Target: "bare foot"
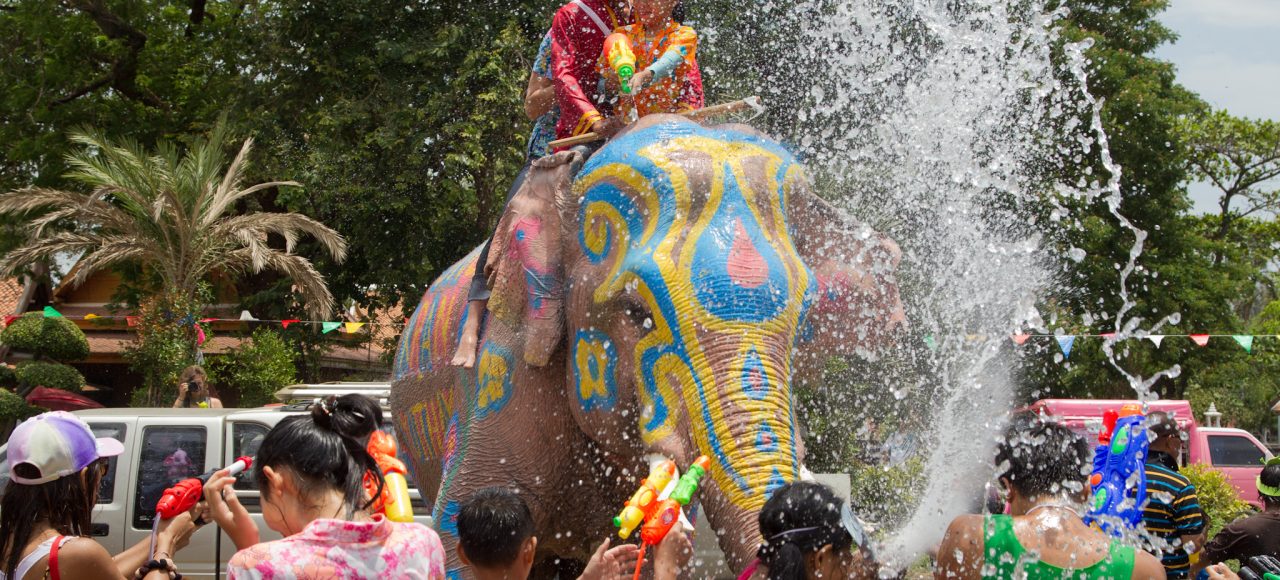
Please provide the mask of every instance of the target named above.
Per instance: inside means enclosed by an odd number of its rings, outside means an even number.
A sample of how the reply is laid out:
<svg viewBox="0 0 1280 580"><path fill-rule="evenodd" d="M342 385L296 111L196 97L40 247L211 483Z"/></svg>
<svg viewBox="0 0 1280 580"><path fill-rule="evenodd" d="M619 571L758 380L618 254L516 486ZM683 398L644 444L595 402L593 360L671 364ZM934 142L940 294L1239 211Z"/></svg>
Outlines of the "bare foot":
<svg viewBox="0 0 1280 580"><path fill-rule="evenodd" d="M450 365L469 369L474 368L476 361L477 346L480 320L487 305L487 301L481 300L473 300L468 303L467 318L464 325L457 349L451 361Z"/></svg>

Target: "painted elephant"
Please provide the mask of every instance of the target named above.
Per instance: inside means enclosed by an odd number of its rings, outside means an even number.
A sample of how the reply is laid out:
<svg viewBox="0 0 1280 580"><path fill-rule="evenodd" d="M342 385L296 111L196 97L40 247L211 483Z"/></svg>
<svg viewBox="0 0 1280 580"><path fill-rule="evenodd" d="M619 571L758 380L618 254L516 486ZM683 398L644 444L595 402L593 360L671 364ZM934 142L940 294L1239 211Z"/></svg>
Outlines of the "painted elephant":
<svg viewBox="0 0 1280 580"><path fill-rule="evenodd" d="M779 144L745 126L707 128L674 116L650 116L585 161L572 151L541 159L499 223L486 269L493 291L474 371L447 366L463 322L467 289L478 251L452 267L428 290L399 343L391 399L398 428L450 554L450 569L459 570L454 549L458 506L477 488L509 485L525 495L537 522L540 555L585 559L593 545L612 532L610 521L647 471L646 456L657 452L685 466L701 453L714 460L699 499L732 566L745 566L757 546L756 515L770 491L800 476L804 449L797 432L791 387L796 374L821 365L821 356L872 348L886 341L904 317L894 274L901 253L891 239L850 221L810 193L803 167Z"/></svg>

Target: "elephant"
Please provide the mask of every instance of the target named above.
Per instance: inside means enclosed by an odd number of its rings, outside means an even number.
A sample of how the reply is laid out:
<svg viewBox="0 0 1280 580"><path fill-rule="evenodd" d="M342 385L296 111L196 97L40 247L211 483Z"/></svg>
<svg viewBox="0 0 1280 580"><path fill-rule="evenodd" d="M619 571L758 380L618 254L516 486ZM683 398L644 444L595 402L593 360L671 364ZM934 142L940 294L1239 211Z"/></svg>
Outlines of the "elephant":
<svg viewBox="0 0 1280 580"><path fill-rule="evenodd" d="M755 556L758 512L771 491L803 475L804 448L798 431L792 384L819 371L829 355L867 353L889 344L905 319L895 275L902 252L890 238L850 219L811 193L804 168L784 146L745 125L704 126L674 115L645 116L589 158L570 150L539 159L500 219L485 268L492 292L473 370L448 365L466 312L467 292L479 249L444 272L425 294L398 344L390 399L396 428L448 552L450 575L465 576L455 551L459 507L475 490L496 485L514 489L529 503L539 535L537 559L584 559L612 531L611 520L648 471L648 459L659 454L687 467L700 454L713 460L697 498L731 565L741 569Z"/></svg>

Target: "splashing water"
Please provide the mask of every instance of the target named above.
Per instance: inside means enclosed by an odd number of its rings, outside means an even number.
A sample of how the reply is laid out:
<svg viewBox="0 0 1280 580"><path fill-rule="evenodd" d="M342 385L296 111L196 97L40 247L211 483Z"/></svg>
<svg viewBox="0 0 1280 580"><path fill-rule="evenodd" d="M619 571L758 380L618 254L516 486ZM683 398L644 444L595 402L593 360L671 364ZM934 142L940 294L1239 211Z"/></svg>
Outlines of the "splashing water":
<svg viewBox="0 0 1280 580"><path fill-rule="evenodd" d="M789 103L802 111L796 145L827 190L843 191L843 208L898 240L905 252L901 273L904 300L916 334L930 336L933 353L914 388L926 391L933 440L924 467L925 490L912 516L891 538L886 555L901 566L940 540L947 521L978 506L982 485L991 475L990 458L996 432L1014 401L1014 356L1008 335L1023 330L1050 333L1034 304L1054 280L1047 232L1071 224L1063 198L1102 202L1135 239L1127 264L1119 268L1121 308L1114 316L1116 340L1146 334L1178 320L1175 314L1144 331L1141 318L1127 318L1134 305L1127 288L1147 236L1119 212L1121 170L1110 158L1098 102L1084 89L1087 42L1062 44L1054 24L1067 14L1043 1L813 0L792 13L807 22L795 43L797 68L822 71L801 103ZM1044 168L1074 153L1078 160L1100 158L1109 175L1104 182L1055 183ZM1122 369L1108 341L1103 348L1112 364L1127 377L1140 398L1149 398L1150 386L1162 376L1177 376L1177 366L1147 379ZM878 378L882 389L901 389L903 377ZM1067 256L1079 262L1084 251L1072 248Z"/></svg>

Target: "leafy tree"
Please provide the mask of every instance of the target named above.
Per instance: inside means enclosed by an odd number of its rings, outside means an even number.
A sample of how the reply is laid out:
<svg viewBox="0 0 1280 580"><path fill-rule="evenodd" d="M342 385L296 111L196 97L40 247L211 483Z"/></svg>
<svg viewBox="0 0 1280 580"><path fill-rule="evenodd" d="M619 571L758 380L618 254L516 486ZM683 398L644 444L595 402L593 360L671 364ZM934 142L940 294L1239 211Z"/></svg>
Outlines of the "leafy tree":
<svg viewBox="0 0 1280 580"><path fill-rule="evenodd" d="M65 362L81 360L89 356L90 350L86 335L71 321L62 317L45 316L42 312L27 313L16 319L0 333L0 341L14 349L29 353L38 360L46 358Z"/></svg>
<svg viewBox="0 0 1280 580"><path fill-rule="evenodd" d="M297 351L279 334L271 329L259 328L253 332L250 338L242 346L212 360L208 368L212 382L238 390L240 407L257 407L273 401L275 391L296 382L294 359Z"/></svg>
<svg viewBox="0 0 1280 580"><path fill-rule="evenodd" d="M197 363L196 326L195 314L208 299L209 293L207 286L200 286L195 297L172 293L158 295L145 300L138 309L137 342L126 348L123 355L132 370L143 377L141 386L132 393L131 405L137 407L166 406L176 398L179 375L183 369Z"/></svg>
<svg viewBox="0 0 1280 580"><path fill-rule="evenodd" d="M1189 147L1187 160L1192 178L1209 182L1220 191L1218 205L1217 228L1208 235L1211 239L1221 240L1230 236L1233 226L1239 219L1261 213L1273 213L1280 208L1280 185L1274 181L1280 174L1280 122L1237 118L1222 110L1215 110L1184 119L1179 127ZM1223 255L1217 254L1214 259L1221 261Z"/></svg>

